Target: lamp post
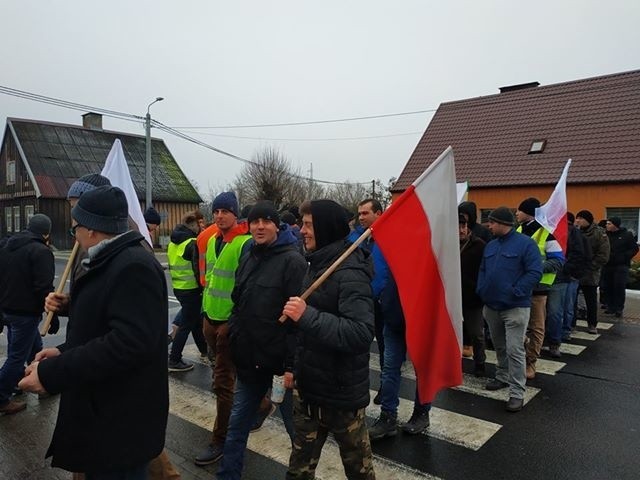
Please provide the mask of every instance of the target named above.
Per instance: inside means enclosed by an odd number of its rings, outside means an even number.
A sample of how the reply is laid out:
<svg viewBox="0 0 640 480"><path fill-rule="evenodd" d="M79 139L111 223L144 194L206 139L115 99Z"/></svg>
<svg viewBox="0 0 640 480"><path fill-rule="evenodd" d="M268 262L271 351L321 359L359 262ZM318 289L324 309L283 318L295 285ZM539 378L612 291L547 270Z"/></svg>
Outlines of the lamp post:
<svg viewBox="0 0 640 480"><path fill-rule="evenodd" d="M148 105L145 119L146 141L146 189L145 208L149 208L152 204L152 172L151 149L151 137L150 133L151 129L151 118L149 110L154 103L164 100L164 97L155 97L157 98Z"/></svg>

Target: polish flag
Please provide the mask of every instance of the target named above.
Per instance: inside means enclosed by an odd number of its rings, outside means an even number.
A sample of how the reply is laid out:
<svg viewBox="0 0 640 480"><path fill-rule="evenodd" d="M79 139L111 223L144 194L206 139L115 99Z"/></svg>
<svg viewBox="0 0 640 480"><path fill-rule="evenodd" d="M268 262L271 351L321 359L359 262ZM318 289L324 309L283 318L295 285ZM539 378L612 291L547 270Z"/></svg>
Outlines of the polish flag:
<svg viewBox="0 0 640 480"><path fill-rule="evenodd" d="M416 372L419 397L422 403L431 402L440 389L460 385L462 381L461 355L462 341L462 310L460 260L458 236L458 221L455 167L452 148L448 147L438 158L385 212L372 226L373 235L385 258L396 281L405 318L407 347Z"/></svg>
<svg viewBox="0 0 640 480"><path fill-rule="evenodd" d="M568 234L567 206L566 189L566 182L569 168L573 160L569 159L564 168L561 176L555 188L548 201L543 205L535 210L535 218L538 223L547 230L552 233L560 245L564 253L566 253Z"/></svg>
<svg viewBox="0 0 640 480"><path fill-rule="evenodd" d="M120 139L116 139L108 156L101 174L109 179L112 185L121 188L125 194L128 203L129 217L136 223L139 231L144 237L150 245L153 245L151 239L130 174L125 155L124 154Z"/></svg>

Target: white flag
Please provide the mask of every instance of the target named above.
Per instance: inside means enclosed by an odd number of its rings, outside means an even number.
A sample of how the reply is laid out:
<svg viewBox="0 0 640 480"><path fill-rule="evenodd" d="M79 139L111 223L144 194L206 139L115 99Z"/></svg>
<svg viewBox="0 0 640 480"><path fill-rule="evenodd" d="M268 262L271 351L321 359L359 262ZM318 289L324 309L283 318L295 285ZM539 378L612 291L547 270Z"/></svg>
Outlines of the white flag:
<svg viewBox="0 0 640 480"><path fill-rule="evenodd" d="M567 210L566 184L568 173L572 160L568 159L558 182L548 201L543 205L535 209L535 219L539 224L553 234L566 254L568 235Z"/></svg>
<svg viewBox="0 0 640 480"><path fill-rule="evenodd" d="M120 140L116 139L108 156L101 174L109 179L112 185L121 188L125 194L128 203L129 215L138 227L139 232L143 235L149 244L153 245L151 239L135 190Z"/></svg>
<svg viewBox="0 0 640 480"><path fill-rule="evenodd" d="M457 204L459 205L464 201L466 201L467 197L468 187L468 183L466 180L465 182L461 182L456 184L456 188Z"/></svg>

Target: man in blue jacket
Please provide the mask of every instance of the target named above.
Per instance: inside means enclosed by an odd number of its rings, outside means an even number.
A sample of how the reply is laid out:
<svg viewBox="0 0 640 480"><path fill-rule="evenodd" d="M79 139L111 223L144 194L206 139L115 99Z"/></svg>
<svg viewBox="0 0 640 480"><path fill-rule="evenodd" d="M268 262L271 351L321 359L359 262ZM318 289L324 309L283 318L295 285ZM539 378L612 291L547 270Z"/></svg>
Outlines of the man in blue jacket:
<svg viewBox="0 0 640 480"><path fill-rule="evenodd" d="M532 292L542 277L542 261L537 244L530 238L513 230L514 217L508 207L499 207L491 212L489 219L489 228L496 239L488 243L484 251L478 279L477 293L484 302L483 314L488 324L498 360L495 378L486 385L486 390L498 390L509 386L509 399L506 406L507 411L516 412L522 409L525 390L525 356L524 339L530 313Z"/></svg>

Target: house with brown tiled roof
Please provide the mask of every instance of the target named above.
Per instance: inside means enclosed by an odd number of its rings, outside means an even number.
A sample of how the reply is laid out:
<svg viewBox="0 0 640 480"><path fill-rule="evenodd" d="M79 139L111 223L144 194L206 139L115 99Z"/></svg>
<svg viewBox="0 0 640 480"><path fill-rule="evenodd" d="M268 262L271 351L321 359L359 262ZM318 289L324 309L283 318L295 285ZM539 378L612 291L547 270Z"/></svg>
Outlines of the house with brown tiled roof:
<svg viewBox="0 0 640 480"><path fill-rule="evenodd" d="M67 233L71 224L70 209L66 196L69 188L73 182L83 175L101 172L109 152L116 138L120 139L134 186L143 210L146 187L145 166L146 144L145 136L106 130L102 129L102 116L94 112L83 115L83 125L73 125L15 118L8 118L0 150L0 236L10 235L25 228L30 217L36 213L44 213L52 219L51 241L54 246L63 249L72 248L73 239ZM160 214L162 221L160 227L153 235L154 243L162 245L168 243L170 233L186 212L195 210L202 201L198 193L183 172L162 139L152 138L151 143L153 171L152 186L153 205Z"/></svg>
<svg viewBox="0 0 640 480"><path fill-rule="evenodd" d="M492 208L503 205L515 208L526 197L535 196L545 203L552 191L567 160L572 159L567 182L568 207L570 211L590 210L597 220L612 216L621 216L624 226L637 233L640 221L640 70L637 70L540 87L537 82L501 88L498 94L444 103L440 105L392 190L396 194L404 190L451 144L454 151L457 182L469 181L469 200L476 202L484 218Z"/></svg>

